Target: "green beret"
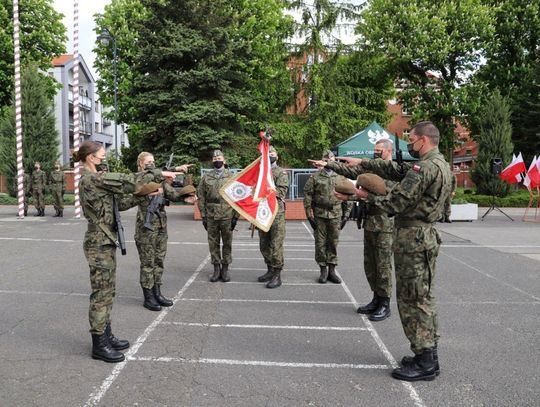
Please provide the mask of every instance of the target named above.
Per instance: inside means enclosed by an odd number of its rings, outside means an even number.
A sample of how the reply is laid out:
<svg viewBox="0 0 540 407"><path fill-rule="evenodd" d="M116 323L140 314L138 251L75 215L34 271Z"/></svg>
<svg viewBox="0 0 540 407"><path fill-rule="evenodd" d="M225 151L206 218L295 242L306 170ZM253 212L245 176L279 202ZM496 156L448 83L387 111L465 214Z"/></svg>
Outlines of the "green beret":
<svg viewBox="0 0 540 407"><path fill-rule="evenodd" d="M269 151L269 153L274 153L278 154L277 153L276 149L272 146L270 146Z"/></svg>
<svg viewBox="0 0 540 407"><path fill-rule="evenodd" d="M224 156L223 152L221 150L217 149L213 151L213 153L212 157L223 156Z"/></svg>
<svg viewBox="0 0 540 407"><path fill-rule="evenodd" d="M379 176L375 174L369 173L365 173L358 176L356 185L366 190L371 193L378 195L386 195L387 191L386 190L386 186L384 180Z"/></svg>
<svg viewBox="0 0 540 407"><path fill-rule="evenodd" d="M323 160L330 159L331 159L335 158L335 154L330 150L328 149L324 151L322 157Z"/></svg>
<svg viewBox="0 0 540 407"><path fill-rule="evenodd" d="M356 193L356 189L354 185L350 180L346 179L342 179L342 180L337 182L334 188L336 192L338 192L347 195L355 195Z"/></svg>
<svg viewBox="0 0 540 407"><path fill-rule="evenodd" d="M179 190L178 193L180 196L187 195L192 195L196 193L196 190L194 186L192 185L187 185Z"/></svg>

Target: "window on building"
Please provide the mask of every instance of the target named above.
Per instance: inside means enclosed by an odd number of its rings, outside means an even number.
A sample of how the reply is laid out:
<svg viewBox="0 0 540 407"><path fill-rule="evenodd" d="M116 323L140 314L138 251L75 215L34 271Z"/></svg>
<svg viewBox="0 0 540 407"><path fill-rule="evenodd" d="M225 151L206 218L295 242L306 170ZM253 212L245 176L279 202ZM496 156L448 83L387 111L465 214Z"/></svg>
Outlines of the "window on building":
<svg viewBox="0 0 540 407"><path fill-rule="evenodd" d="M95 103L95 112L98 113L99 113L99 103L97 100Z"/></svg>
<svg viewBox="0 0 540 407"><path fill-rule="evenodd" d="M405 106L401 106L401 112L403 116L410 116L410 112Z"/></svg>
<svg viewBox="0 0 540 407"><path fill-rule="evenodd" d="M466 149L466 154L468 155L472 155L472 149Z"/></svg>
<svg viewBox="0 0 540 407"><path fill-rule="evenodd" d="M100 132L100 129L99 122L95 122L95 132Z"/></svg>
<svg viewBox="0 0 540 407"><path fill-rule="evenodd" d="M403 130L402 137L404 140L408 140L410 135L410 128L408 128Z"/></svg>

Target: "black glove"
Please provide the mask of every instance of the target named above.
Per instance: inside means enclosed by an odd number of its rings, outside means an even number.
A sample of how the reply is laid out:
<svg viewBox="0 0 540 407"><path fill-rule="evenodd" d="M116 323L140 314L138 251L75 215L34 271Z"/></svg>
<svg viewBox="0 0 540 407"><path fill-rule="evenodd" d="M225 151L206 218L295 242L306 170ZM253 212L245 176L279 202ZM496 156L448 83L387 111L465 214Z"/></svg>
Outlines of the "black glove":
<svg viewBox="0 0 540 407"><path fill-rule="evenodd" d="M348 217L344 216L341 219L340 230L344 230L342 229L346 226L348 219Z"/></svg>
<svg viewBox="0 0 540 407"><path fill-rule="evenodd" d="M317 225L314 218L312 217L308 217L307 219L311 226L314 231L317 230Z"/></svg>
<svg viewBox="0 0 540 407"><path fill-rule="evenodd" d="M204 217L202 219L203 228L204 227L206 231L208 230L207 227L208 229L207 219L208 218Z"/></svg>
<svg viewBox="0 0 540 407"><path fill-rule="evenodd" d="M231 221L231 230L232 232L235 228L237 224L238 218L234 217L233 217Z"/></svg>

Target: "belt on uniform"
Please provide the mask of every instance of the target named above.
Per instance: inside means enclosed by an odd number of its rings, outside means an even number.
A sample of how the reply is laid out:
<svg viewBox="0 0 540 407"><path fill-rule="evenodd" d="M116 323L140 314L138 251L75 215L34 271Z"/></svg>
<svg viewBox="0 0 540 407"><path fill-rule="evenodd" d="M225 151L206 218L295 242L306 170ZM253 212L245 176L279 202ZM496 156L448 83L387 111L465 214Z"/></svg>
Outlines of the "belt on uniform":
<svg viewBox="0 0 540 407"><path fill-rule="evenodd" d="M408 227L424 227L431 226L434 224L433 223L420 220L400 220L396 219L395 222L395 227L399 228Z"/></svg>
<svg viewBox="0 0 540 407"><path fill-rule="evenodd" d="M330 204L325 204L321 203L313 202L313 205L318 208L329 210L333 210L334 208L334 206L338 205L337 203L336 205Z"/></svg>

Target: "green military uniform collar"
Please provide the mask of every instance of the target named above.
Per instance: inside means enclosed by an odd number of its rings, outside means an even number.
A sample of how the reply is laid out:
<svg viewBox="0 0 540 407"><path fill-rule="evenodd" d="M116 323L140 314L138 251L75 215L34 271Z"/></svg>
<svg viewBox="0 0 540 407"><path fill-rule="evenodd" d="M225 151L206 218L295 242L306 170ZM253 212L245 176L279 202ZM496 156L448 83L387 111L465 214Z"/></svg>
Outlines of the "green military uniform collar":
<svg viewBox="0 0 540 407"><path fill-rule="evenodd" d="M430 159L436 155L439 155L440 153L438 147L436 147L434 148L421 157L420 156L420 161L422 161Z"/></svg>

